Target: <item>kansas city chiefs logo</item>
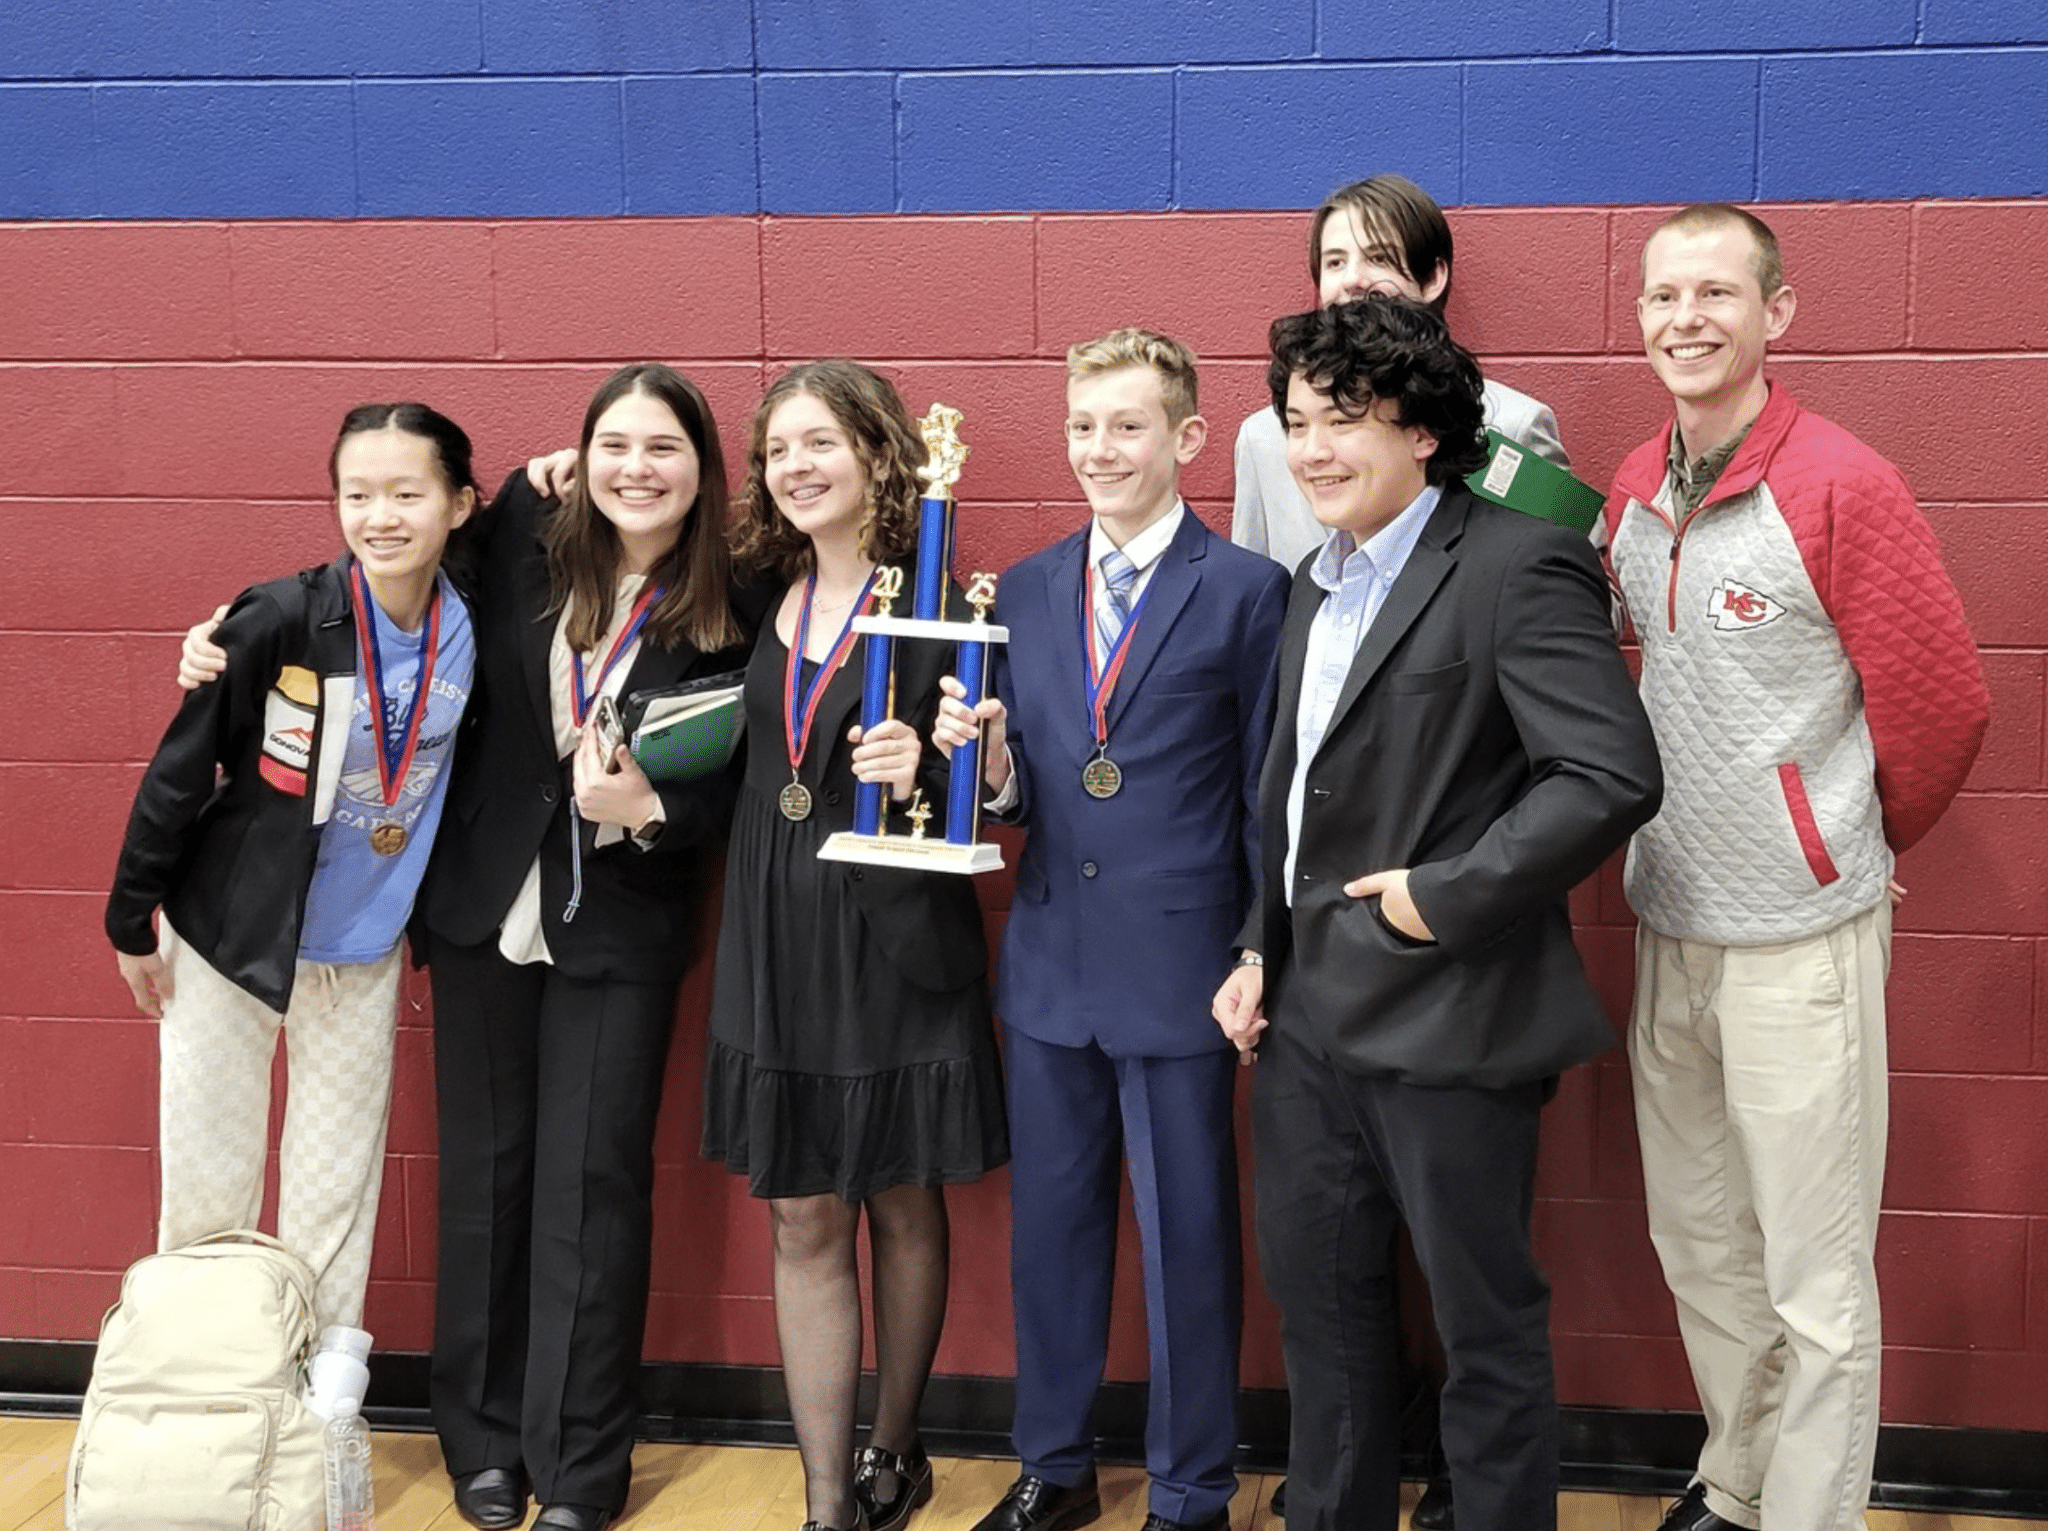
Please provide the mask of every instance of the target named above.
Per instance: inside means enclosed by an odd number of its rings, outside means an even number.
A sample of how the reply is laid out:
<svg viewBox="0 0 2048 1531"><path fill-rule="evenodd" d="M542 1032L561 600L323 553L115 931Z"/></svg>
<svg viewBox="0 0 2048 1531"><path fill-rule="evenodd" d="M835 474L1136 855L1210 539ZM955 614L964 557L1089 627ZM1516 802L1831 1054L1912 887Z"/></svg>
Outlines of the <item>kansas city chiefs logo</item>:
<svg viewBox="0 0 2048 1531"><path fill-rule="evenodd" d="M1736 631L1754 629L1774 621L1784 614L1785 608L1770 597L1725 577L1709 594L1708 613L1717 631Z"/></svg>

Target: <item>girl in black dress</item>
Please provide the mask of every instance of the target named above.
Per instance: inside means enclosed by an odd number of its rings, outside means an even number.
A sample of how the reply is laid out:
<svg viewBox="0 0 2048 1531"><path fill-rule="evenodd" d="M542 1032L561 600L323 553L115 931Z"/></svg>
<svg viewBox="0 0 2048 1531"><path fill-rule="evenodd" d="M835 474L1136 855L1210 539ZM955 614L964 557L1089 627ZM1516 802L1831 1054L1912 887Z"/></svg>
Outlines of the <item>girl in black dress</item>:
<svg viewBox="0 0 2048 1531"><path fill-rule="evenodd" d="M852 616L872 608L877 567L912 558L922 445L893 387L863 366L830 360L798 368L772 385L756 416L737 560L787 582L747 670L748 765L735 814L707 1064L704 1148L771 1202L778 1332L806 1482L808 1527L894 1530L931 1496L931 1467L918 1437L918 1409L941 1331L948 1281L948 1228L943 1186L973 1180L1007 1159L1001 1088L985 984L986 952L980 910L969 878L818 860L825 836L851 827L856 782L883 783L898 810L918 785L937 800L942 762L925 741L953 651L941 643L897 644L895 719L862 733L857 722L864 639L851 631ZM864 1212L871 1250L879 1391L871 1442L855 1462L851 1448L863 1336L855 1243Z"/></svg>

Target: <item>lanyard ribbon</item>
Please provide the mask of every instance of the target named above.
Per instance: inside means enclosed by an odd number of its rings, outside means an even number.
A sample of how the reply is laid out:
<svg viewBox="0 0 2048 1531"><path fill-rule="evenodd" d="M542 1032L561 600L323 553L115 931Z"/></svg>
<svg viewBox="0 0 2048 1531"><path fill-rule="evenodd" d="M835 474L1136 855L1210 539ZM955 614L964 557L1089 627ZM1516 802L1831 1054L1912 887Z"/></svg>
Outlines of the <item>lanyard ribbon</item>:
<svg viewBox="0 0 2048 1531"><path fill-rule="evenodd" d="M808 688L802 686L801 672L817 578L815 568L807 578L803 602L800 606L794 642L790 645L786 666L784 701L785 736L789 761L793 770L800 766L829 679L845 661L855 639L853 621L864 612L880 571L872 570L853 605L829 654L819 663Z"/></svg>
<svg viewBox="0 0 2048 1531"><path fill-rule="evenodd" d="M1085 563L1080 612L1083 650L1087 660L1085 679L1086 700L1095 744L1100 749L1106 746L1108 735L1107 712L1129 654L1138 622L1155 582L1147 581L1109 652L1098 667L1094 643L1093 598L1094 564L1092 560Z"/></svg>
<svg viewBox="0 0 2048 1531"><path fill-rule="evenodd" d="M419 743L438 652L438 637L441 615L441 594L438 579L430 596L419 661L419 674L412 694L395 720L388 711L382 661L371 606L372 597L364 570L358 562L351 569L354 591L354 614L369 707L375 716L378 741L377 762L382 801L388 807L397 803Z"/></svg>
<svg viewBox="0 0 2048 1531"><path fill-rule="evenodd" d="M572 678L570 698L573 724L582 727L599 692L624 653L636 639L648 620L652 607L666 592L666 585L649 585L636 600L627 623L613 643L598 671L595 682L586 687L583 657L580 651L571 653Z"/></svg>

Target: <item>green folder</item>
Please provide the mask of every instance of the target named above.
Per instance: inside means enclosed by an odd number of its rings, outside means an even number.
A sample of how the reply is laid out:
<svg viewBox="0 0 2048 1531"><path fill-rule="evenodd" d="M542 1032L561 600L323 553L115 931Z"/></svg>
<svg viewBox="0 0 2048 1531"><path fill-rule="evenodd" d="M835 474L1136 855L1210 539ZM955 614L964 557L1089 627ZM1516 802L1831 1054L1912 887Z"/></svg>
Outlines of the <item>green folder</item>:
<svg viewBox="0 0 2048 1531"><path fill-rule="evenodd" d="M734 753L743 730L744 714L739 687L733 686L678 699L680 706L665 709L658 703L647 710L647 718L631 733L630 748L639 766L651 780L661 782L688 781L722 770Z"/></svg>
<svg viewBox="0 0 2048 1531"><path fill-rule="evenodd" d="M1467 478L1468 487L1478 496L1584 534L1590 534L1599 517L1605 498L1604 494L1526 446L1489 428L1486 432L1490 448L1488 462Z"/></svg>

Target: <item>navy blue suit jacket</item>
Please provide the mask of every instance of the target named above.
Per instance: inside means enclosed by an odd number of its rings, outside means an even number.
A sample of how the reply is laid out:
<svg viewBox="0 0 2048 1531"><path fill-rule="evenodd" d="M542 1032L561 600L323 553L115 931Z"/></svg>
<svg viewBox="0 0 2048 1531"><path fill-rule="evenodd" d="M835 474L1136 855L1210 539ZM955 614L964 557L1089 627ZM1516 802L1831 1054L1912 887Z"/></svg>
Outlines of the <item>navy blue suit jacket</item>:
<svg viewBox="0 0 2048 1531"><path fill-rule="evenodd" d="M1095 750L1084 690L1083 579L1089 539L1085 530L1021 562L1002 579L996 618L1012 635L995 666L995 688L1008 710L1008 739L1021 796L1009 819L1030 826L999 966L997 1002L1005 1025L1040 1041L1073 1048L1095 1043L1114 1056L1185 1057L1228 1046L1209 1011L1259 875L1257 786L1271 731L1287 580L1281 567L1210 532L1189 510L1150 579L1130 654L1109 710L1108 756L1123 770L1123 789L1105 801L1085 794L1080 775Z"/></svg>

